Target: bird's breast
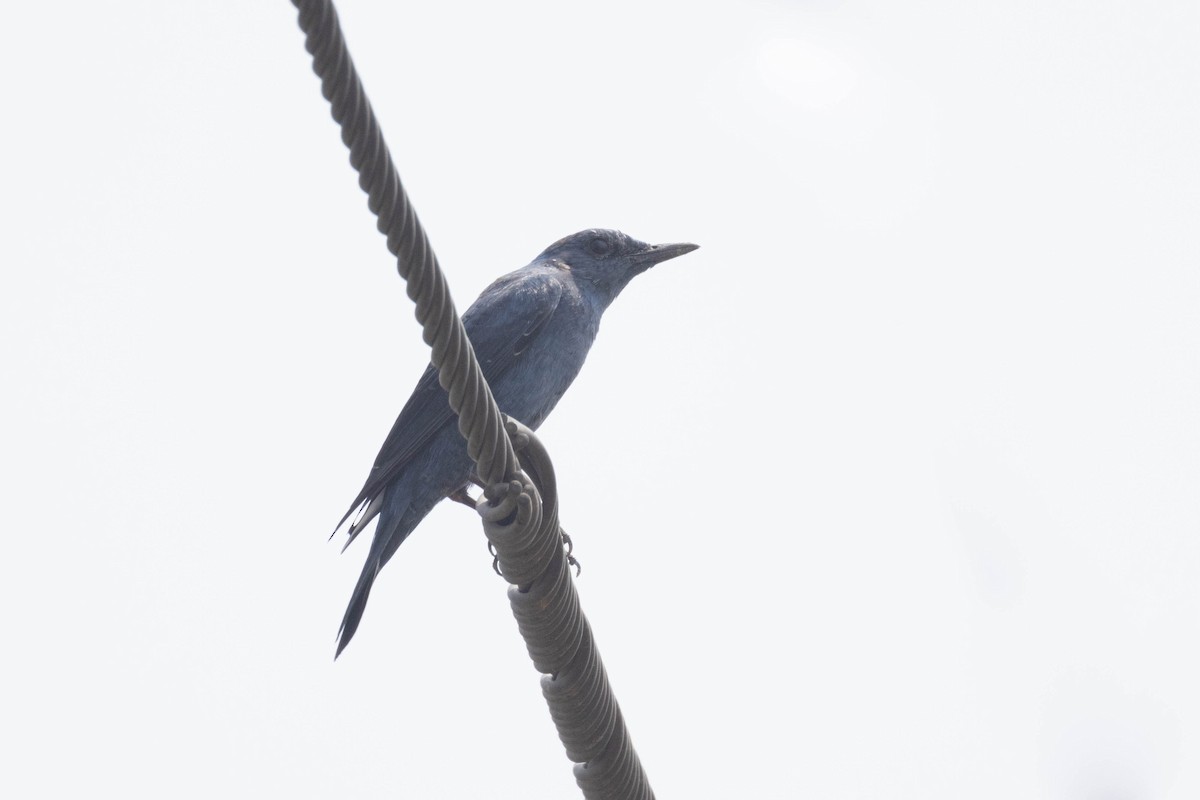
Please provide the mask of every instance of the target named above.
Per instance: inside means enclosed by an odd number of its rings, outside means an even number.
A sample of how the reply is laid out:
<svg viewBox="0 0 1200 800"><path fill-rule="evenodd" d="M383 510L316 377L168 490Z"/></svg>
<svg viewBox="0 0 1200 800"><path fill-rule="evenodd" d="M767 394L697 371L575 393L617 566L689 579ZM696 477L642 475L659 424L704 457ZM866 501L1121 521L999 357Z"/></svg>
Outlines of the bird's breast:
<svg viewBox="0 0 1200 800"><path fill-rule="evenodd" d="M537 337L519 357L517 362L491 387L501 410L532 428L538 428L579 373L598 331L598 318L587 305L576 298L565 297Z"/></svg>

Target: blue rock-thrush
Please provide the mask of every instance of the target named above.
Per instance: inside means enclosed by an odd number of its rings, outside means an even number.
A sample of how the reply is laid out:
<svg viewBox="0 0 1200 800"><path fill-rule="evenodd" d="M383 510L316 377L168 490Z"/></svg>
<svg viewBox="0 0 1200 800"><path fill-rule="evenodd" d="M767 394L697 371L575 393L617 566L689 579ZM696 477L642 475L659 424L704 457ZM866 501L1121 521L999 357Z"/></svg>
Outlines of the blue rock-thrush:
<svg viewBox="0 0 1200 800"><path fill-rule="evenodd" d="M580 370L596 336L602 314L632 278L656 264L698 248L693 244L648 245L614 230L591 229L573 234L551 245L527 266L502 277L489 286L463 315L463 323L500 410L535 430L544 421ZM388 435L364 485L338 526L361 511L348 530L351 542L376 515L379 519L370 551L339 630L337 654L341 653L357 630L375 577L414 528L445 497L463 499L474 469L444 390L432 365L424 373Z"/></svg>

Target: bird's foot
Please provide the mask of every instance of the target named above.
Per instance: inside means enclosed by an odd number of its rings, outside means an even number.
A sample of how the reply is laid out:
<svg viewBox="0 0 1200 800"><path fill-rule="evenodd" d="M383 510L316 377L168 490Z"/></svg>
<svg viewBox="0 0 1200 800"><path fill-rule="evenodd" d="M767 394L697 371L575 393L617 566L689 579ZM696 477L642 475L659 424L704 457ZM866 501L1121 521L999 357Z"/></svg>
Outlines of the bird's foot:
<svg viewBox="0 0 1200 800"><path fill-rule="evenodd" d="M560 529L560 535L562 543L565 549L565 553L568 565L575 568L577 578L581 573L581 564L573 555L573 541L569 535L564 530ZM497 575L504 576L499 567L499 555L494 545L489 541L487 545L489 553L493 556L493 568ZM465 493L465 488L461 492ZM450 498L455 499L453 495Z"/></svg>
<svg viewBox="0 0 1200 800"><path fill-rule="evenodd" d="M493 568L497 575L504 577L499 567L499 558L498 553L494 545L489 540L488 545L489 553L493 555Z"/></svg>
<svg viewBox="0 0 1200 800"><path fill-rule="evenodd" d="M581 566L579 562L573 555L573 541L567 532L560 528L560 535L564 547L568 565L573 566L576 570L576 578L581 574Z"/></svg>

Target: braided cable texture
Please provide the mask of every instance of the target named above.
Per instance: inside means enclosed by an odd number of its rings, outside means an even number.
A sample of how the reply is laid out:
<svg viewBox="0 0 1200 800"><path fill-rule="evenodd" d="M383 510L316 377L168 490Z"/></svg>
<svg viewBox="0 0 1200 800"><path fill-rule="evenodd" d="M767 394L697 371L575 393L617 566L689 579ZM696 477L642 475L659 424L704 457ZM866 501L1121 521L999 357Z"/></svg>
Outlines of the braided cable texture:
<svg viewBox="0 0 1200 800"><path fill-rule="evenodd" d="M530 429L509 418L506 426L524 467L523 479L488 487L476 506L484 520L484 530L497 555L498 568L511 585L507 595L534 666L542 673L542 691L568 757L576 763L574 775L587 800L653 800L654 796L631 739L581 605L562 543L554 471L547 452Z"/></svg>
<svg viewBox="0 0 1200 800"><path fill-rule="evenodd" d="M398 272L406 282L406 292L416 305L415 315L423 330L423 340L432 347L431 362L438 370L440 383L449 393L451 407L458 416L459 430L466 440L468 451L485 485L515 478L519 467L500 414L453 303L446 280L401 181L349 53L331 0L292 0L299 12L299 24L306 37L306 48L313 58L313 70L321 79L323 96L330 102L332 116L341 128L342 139L350 151L350 163L359 174L359 185L368 195L368 207L377 217L377 229L386 236L388 250L397 257Z"/></svg>

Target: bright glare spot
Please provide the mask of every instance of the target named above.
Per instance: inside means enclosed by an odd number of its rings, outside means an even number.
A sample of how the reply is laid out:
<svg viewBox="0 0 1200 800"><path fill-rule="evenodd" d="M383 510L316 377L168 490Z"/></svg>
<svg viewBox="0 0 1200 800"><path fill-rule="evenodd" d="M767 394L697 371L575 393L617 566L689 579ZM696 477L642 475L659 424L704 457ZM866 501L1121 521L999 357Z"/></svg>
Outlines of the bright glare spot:
<svg viewBox="0 0 1200 800"><path fill-rule="evenodd" d="M801 40L789 38L776 38L767 41L759 49L757 65L761 79L769 89L790 102L812 111L827 109L844 101L854 90L858 81L857 72L842 54Z"/></svg>

